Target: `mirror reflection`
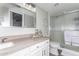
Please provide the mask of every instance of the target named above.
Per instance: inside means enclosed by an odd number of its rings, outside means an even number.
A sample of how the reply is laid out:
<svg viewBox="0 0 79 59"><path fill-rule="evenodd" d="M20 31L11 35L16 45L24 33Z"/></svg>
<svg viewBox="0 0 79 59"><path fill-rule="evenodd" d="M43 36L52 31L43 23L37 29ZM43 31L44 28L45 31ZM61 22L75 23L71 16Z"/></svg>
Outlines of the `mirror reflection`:
<svg viewBox="0 0 79 59"><path fill-rule="evenodd" d="M20 6L21 4L20 5L16 4L11 3L13 4L9 3L0 3L0 26L5 27L20 27L31 28L35 28L36 26L35 27L36 21L36 16L35 15L36 13L30 10L29 10L26 8Z"/></svg>

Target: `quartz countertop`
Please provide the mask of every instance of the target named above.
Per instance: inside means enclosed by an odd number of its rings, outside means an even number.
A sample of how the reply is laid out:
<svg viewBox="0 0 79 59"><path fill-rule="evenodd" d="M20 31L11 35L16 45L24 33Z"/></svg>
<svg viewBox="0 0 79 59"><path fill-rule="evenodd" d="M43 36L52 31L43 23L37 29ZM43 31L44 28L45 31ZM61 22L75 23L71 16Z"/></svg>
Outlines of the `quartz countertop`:
<svg viewBox="0 0 79 59"><path fill-rule="evenodd" d="M12 40L8 42L13 42L14 44L14 46L12 47L7 48L3 49L0 50L0 56L4 56L15 52L25 48L27 48L35 44L42 42L46 40L48 40L48 38L46 37L41 37L39 38L24 38L13 40Z"/></svg>

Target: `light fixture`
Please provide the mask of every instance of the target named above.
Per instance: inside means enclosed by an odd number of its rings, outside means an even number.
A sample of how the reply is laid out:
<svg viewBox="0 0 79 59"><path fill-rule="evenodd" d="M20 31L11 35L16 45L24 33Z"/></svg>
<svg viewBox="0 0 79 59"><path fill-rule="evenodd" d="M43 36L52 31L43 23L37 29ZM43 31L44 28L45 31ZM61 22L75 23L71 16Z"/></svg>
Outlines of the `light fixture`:
<svg viewBox="0 0 79 59"><path fill-rule="evenodd" d="M36 10L36 6L32 3L25 3L25 7L29 9L30 10L35 12Z"/></svg>
<svg viewBox="0 0 79 59"><path fill-rule="evenodd" d="M72 13L79 12L79 8L78 10L66 11L62 12L65 14Z"/></svg>
<svg viewBox="0 0 79 59"><path fill-rule="evenodd" d="M30 7L35 8L35 5L32 3L25 3L25 7L26 6Z"/></svg>

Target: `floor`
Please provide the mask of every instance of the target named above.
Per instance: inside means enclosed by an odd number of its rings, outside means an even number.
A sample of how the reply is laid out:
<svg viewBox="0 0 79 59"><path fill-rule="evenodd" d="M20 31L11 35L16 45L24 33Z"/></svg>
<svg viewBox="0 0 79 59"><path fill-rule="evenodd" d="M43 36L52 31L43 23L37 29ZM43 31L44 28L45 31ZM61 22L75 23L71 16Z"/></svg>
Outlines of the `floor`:
<svg viewBox="0 0 79 59"><path fill-rule="evenodd" d="M57 56L55 55L50 53L49 56ZM57 55L60 56L64 56L62 55Z"/></svg>
<svg viewBox="0 0 79 59"><path fill-rule="evenodd" d="M55 55L50 53L49 56L57 56Z"/></svg>

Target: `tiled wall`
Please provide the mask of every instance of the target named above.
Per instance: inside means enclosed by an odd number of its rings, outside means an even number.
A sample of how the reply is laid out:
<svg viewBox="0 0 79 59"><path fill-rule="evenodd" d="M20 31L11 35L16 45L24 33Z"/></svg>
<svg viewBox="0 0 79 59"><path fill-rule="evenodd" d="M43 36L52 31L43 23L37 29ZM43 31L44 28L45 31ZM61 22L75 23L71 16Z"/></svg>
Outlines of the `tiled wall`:
<svg viewBox="0 0 79 59"><path fill-rule="evenodd" d="M48 35L48 13L42 9L38 7L37 7L36 20L36 27L42 31L44 35Z"/></svg>

